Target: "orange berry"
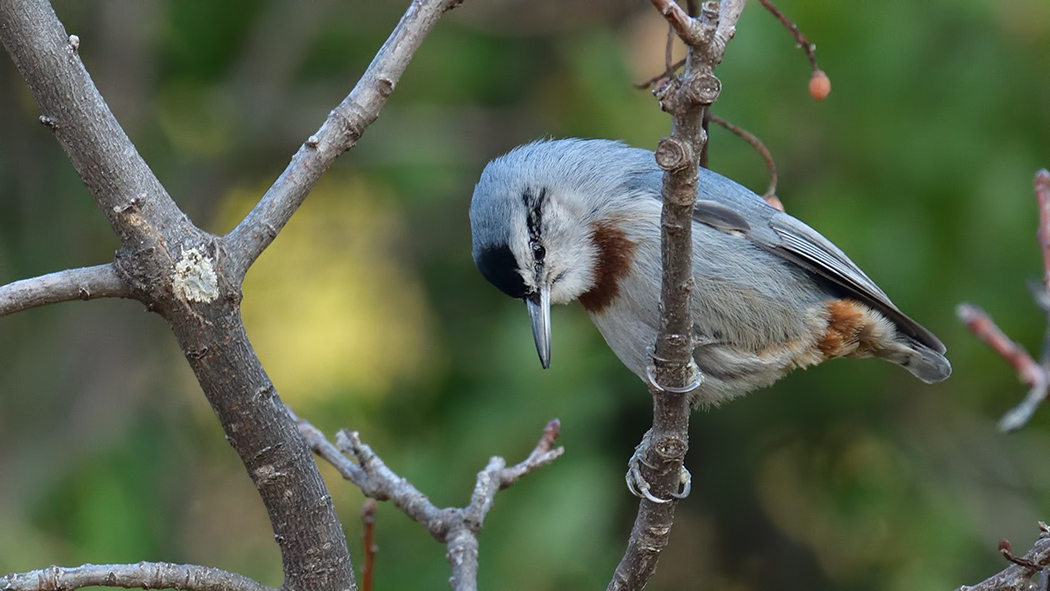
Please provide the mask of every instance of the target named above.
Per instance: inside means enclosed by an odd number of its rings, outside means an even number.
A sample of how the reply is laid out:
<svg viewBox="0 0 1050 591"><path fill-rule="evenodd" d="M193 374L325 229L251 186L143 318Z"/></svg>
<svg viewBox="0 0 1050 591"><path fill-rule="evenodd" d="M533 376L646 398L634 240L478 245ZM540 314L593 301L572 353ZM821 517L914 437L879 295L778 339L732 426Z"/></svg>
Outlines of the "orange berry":
<svg viewBox="0 0 1050 591"><path fill-rule="evenodd" d="M821 70L818 69L813 71L809 84L809 91L812 97L816 100L822 100L827 97L831 89L831 85L829 77Z"/></svg>

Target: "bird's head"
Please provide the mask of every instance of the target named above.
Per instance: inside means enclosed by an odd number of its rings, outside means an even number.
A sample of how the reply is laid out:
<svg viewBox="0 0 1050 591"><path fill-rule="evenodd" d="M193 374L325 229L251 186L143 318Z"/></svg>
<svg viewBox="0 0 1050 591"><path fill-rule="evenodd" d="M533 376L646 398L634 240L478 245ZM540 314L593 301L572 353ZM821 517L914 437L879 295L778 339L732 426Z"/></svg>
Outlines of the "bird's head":
<svg viewBox="0 0 1050 591"><path fill-rule="evenodd" d="M525 301L531 319L534 338L542 366L548 368L550 360L550 304L570 303L595 285L598 252L593 237L593 223L596 212L586 193L587 189L559 171L566 163L557 161L557 152L535 148L551 145L546 142L523 146L489 163L475 189L470 210L473 244L473 257L478 268L487 280L509 296Z"/></svg>

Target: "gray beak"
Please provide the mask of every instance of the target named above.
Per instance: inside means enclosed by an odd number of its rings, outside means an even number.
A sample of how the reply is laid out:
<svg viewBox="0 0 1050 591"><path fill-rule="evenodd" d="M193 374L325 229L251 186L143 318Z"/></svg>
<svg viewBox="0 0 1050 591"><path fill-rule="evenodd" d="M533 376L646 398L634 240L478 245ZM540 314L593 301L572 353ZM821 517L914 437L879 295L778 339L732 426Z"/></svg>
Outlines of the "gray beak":
<svg viewBox="0 0 1050 591"><path fill-rule="evenodd" d="M550 302L550 287L542 286L538 292L529 295L525 299L530 317L534 339L542 368L547 369L550 363L551 339Z"/></svg>

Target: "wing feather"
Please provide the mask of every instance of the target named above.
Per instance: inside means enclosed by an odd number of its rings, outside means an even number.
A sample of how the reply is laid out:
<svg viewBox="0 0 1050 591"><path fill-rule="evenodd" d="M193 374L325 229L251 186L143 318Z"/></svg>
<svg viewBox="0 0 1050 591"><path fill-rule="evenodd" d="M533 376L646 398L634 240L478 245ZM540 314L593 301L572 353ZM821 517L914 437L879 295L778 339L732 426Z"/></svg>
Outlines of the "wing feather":
<svg viewBox="0 0 1050 591"><path fill-rule="evenodd" d="M746 189L719 176L706 191L702 191L693 215L694 220L724 232L743 235L758 247L804 269L825 282L842 296L858 300L881 312L894 323L902 333L922 345L942 354L946 351L942 342L932 333L900 311L883 291L837 247L809 226L789 215L772 208L759 197Z"/></svg>

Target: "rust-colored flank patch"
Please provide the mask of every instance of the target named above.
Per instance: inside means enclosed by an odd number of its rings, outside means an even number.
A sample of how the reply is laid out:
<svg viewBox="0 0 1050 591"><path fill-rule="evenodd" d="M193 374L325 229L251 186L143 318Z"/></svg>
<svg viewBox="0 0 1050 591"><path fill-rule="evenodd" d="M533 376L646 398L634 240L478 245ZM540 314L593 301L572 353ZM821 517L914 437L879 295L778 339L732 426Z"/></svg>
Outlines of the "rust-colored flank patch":
<svg viewBox="0 0 1050 591"><path fill-rule="evenodd" d="M600 313L618 296L620 288L619 282L630 270L634 257L636 244L628 239L625 232L613 223L599 222L593 226L593 239L598 250L598 255L595 273L595 286L578 298L589 313Z"/></svg>
<svg viewBox="0 0 1050 591"><path fill-rule="evenodd" d="M870 309L862 303L849 299L841 299L828 302L825 306L828 316L828 325L823 335L816 345L826 359L844 356L855 357L869 357L881 348L877 335L879 331L878 320Z"/></svg>

